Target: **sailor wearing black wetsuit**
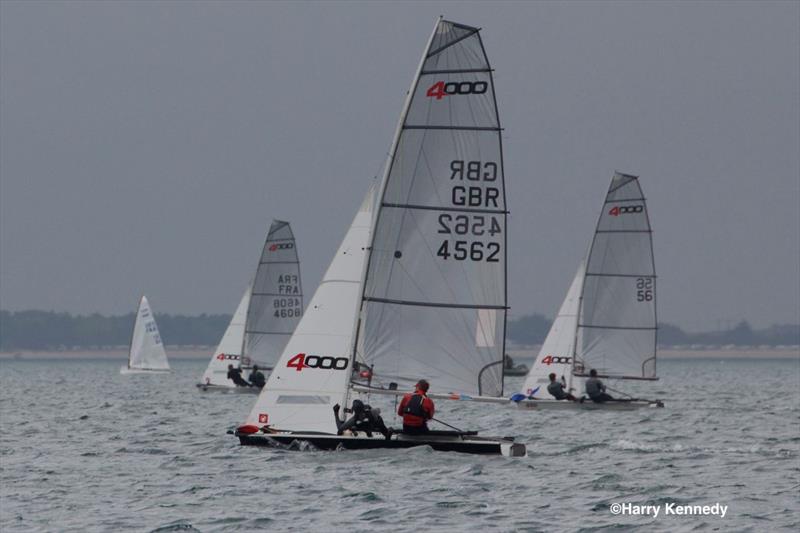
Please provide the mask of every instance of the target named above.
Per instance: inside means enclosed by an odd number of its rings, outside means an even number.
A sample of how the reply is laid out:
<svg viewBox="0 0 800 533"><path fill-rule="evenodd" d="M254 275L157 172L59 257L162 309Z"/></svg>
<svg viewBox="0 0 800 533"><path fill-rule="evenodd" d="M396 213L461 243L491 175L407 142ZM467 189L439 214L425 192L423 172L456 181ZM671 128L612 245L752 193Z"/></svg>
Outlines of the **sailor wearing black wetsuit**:
<svg viewBox="0 0 800 533"><path fill-rule="evenodd" d="M429 388L429 383L425 380L420 380L416 385L416 389L414 393L410 393L405 395L399 405L397 414L403 418L403 433L412 434L422 434L428 432L427 421L433 418L435 410L433 401L426 394Z"/></svg>
<svg viewBox="0 0 800 533"><path fill-rule="evenodd" d="M258 366L254 364L251 372L248 378L252 386L260 389L263 388L266 382L264 374L260 371Z"/></svg>
<svg viewBox="0 0 800 533"><path fill-rule="evenodd" d="M232 364L228 364L228 369L227 378L233 381L235 385L243 387L248 387L251 385L241 377L241 368L234 368Z"/></svg>
<svg viewBox="0 0 800 533"><path fill-rule="evenodd" d="M374 409L369 405L357 399L353 401L352 408L353 415L347 421L343 422L339 419L339 406L338 404L333 407L337 426L337 434L340 435L349 430L356 436L358 431L364 431L368 437L372 437L372 431L380 432L387 440L391 437L391 432L386 426L380 414L380 409Z"/></svg>

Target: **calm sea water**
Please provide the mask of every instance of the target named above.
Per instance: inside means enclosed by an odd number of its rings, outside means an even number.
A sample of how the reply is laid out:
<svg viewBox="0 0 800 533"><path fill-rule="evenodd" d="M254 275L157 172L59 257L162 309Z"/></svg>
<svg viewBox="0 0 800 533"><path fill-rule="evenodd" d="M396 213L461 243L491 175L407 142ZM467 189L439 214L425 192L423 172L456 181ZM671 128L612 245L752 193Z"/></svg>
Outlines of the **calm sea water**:
<svg viewBox="0 0 800 533"><path fill-rule="evenodd" d="M225 431L243 420L256 397L247 395L201 393L193 387L205 365L205 361L175 361L172 375L119 375L120 362L103 360L55 361L4 361L0 363L0 527L1 531L227 531L260 529L332 531L417 530L456 531L559 531L643 528L648 531L736 530L741 531L797 530L800 526L800 362L796 360L661 361L659 383L628 386L630 392L667 399L667 408L630 412L535 412L461 402L437 402L438 418L462 428L479 429L486 434L513 435L528 444L528 458L485 457L437 452L425 448L397 451L296 452L243 447ZM610 511L611 503L663 504L727 504L727 516L614 516ZM521 386L521 377L507 381L508 391ZM372 401L391 411L390 399Z"/></svg>

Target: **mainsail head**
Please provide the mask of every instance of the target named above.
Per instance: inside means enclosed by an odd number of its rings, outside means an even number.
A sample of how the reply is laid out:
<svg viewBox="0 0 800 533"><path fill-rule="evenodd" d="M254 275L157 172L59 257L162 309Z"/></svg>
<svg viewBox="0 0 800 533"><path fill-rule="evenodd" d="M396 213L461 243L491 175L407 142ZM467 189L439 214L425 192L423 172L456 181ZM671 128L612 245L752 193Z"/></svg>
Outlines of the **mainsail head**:
<svg viewBox="0 0 800 533"><path fill-rule="evenodd" d="M156 322L146 296L142 296L139 305L133 330L129 356L129 368L143 370L169 370L169 366L164 348Z"/></svg>
<svg viewBox="0 0 800 533"><path fill-rule="evenodd" d="M656 280L652 241L652 233L645 199L637 177L617 172L612 180L598 223L587 261L578 323L573 372L578 375L586 375L593 368L602 376L626 379L656 379Z"/></svg>
<svg viewBox="0 0 800 533"><path fill-rule="evenodd" d="M280 355L303 314L303 298L296 242L288 222L273 220L262 251L255 277L253 281L244 334L244 342L242 364L258 363L259 365L272 366Z"/></svg>
<svg viewBox="0 0 800 533"><path fill-rule="evenodd" d="M424 376L437 391L500 396L502 392L506 306L506 209L500 125L495 98L492 73L478 29L441 19L431 36L402 114L380 191L363 296L357 358L373 368L375 379L382 383L396 382L405 387Z"/></svg>

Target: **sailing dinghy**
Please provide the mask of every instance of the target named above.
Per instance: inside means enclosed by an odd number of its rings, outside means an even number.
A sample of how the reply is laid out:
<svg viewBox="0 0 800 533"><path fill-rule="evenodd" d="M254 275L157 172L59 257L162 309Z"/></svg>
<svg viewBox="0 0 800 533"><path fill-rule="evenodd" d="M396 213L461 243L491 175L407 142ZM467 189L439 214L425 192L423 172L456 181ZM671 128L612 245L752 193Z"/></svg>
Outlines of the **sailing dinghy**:
<svg viewBox="0 0 800 533"><path fill-rule="evenodd" d="M584 392L584 382L591 369L596 369L600 378L612 380L656 380L656 281L652 242L652 234L645 199L637 176L616 173L612 179L586 260L580 266L538 355L526 379L521 396L529 399L519 402L520 407L536 409L583 409L630 410L645 407L664 407L660 400L639 400L614 394L620 401L595 403L586 397L583 401L555 400L547 391L550 372L565 384L564 389L580 399Z"/></svg>
<svg viewBox="0 0 800 533"><path fill-rule="evenodd" d="M302 319L245 423L235 431L242 444L267 446L309 443L319 449L405 448L425 445L441 451L524 456L526 447L510 437L482 437L473 431L434 431L421 435L394 433L390 437L338 434L333 405L348 406L353 399L368 401L370 394L399 395L424 376L441 395L429 394L433 399L484 395L507 403L502 396L506 290L506 215L501 139L492 75L478 29L439 19L429 40L406 100L375 200L368 194ZM355 365L369 369L353 382Z"/></svg>
<svg viewBox="0 0 800 533"><path fill-rule="evenodd" d="M147 373L162 373L171 371L156 322L146 297L143 295L140 300L133 329L129 353L128 365L120 370L120 374Z"/></svg>
<svg viewBox="0 0 800 533"><path fill-rule="evenodd" d="M262 371L270 371L303 314L303 301L299 262L295 239L289 223L284 221L273 220L262 248L254 280L244 293L234 314L197 387L204 391L221 391L259 394L260 388L236 386L227 376L229 365L249 370L256 363Z"/></svg>

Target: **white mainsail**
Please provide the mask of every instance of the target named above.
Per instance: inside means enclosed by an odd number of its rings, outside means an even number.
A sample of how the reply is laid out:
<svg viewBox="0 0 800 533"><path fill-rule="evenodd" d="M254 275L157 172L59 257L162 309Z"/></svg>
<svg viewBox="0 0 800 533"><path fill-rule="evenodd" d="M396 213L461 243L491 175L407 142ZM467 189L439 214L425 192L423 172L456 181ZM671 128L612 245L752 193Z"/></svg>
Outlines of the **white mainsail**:
<svg viewBox="0 0 800 533"><path fill-rule="evenodd" d="M526 396L551 399L546 389L549 382L549 373L555 373L558 380L564 379L567 385L566 389L575 388L577 396L582 390L578 391L582 384L581 378L573 378L572 371L572 362L581 290L583 285L585 266L582 262L570 286L565 298L542 346L539 353L528 374L522 389Z"/></svg>
<svg viewBox="0 0 800 533"><path fill-rule="evenodd" d="M255 277L252 284L241 350L243 355L242 364L256 363L262 366L273 367L303 314L303 299L296 242L288 221L273 220L262 249Z"/></svg>
<svg viewBox="0 0 800 533"><path fill-rule="evenodd" d="M582 291L573 361L573 374L584 377L594 368L601 377L625 379L656 379L656 340L657 328L656 305L656 281L651 228L645 199L637 176L615 173L608 191L586 262L586 270Z"/></svg>
<svg viewBox="0 0 800 533"><path fill-rule="evenodd" d="M135 370L157 370L164 371L170 369L160 334L146 296L142 296L138 308L133 330L129 354L128 369Z"/></svg>
<svg viewBox="0 0 800 533"><path fill-rule="evenodd" d="M290 339L248 417L247 423L301 431L336 433L336 426L332 409L335 404L343 404L350 376L354 329L361 289L361 284L372 219L373 188L371 187L303 316Z"/></svg>
<svg viewBox="0 0 800 533"><path fill-rule="evenodd" d="M397 383L404 389L422 377L429 379L436 391L493 396L502 395L506 310L506 208L500 125L495 98L492 72L477 28L439 19L426 48L401 115L379 194L361 305L357 360L371 366L377 384Z"/></svg>
<svg viewBox="0 0 800 533"><path fill-rule="evenodd" d="M243 340L246 316L250 298L251 289L249 285L244 293L226 330L216 349L202 378L202 384L234 388L235 384L227 378L228 365L240 366L240 352Z"/></svg>

